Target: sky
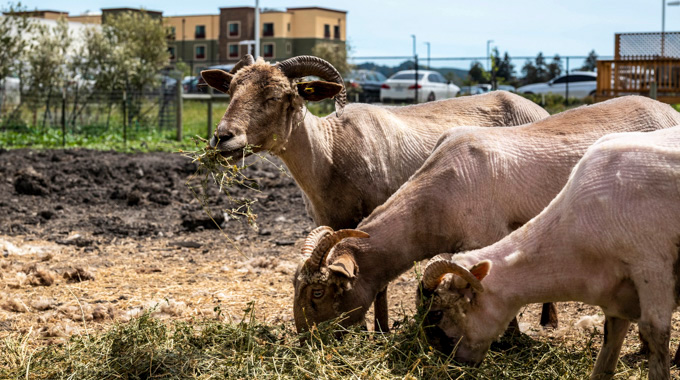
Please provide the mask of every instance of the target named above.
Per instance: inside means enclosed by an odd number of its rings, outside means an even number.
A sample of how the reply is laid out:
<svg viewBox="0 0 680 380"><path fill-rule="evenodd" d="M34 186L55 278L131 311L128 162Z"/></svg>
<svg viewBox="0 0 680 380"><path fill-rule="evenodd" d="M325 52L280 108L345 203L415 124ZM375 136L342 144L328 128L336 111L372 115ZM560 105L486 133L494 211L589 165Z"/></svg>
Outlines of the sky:
<svg viewBox="0 0 680 380"><path fill-rule="evenodd" d="M347 34L353 57L380 56L412 56L413 42L411 35L415 35L417 53L421 59L427 56L426 41L430 43L430 57L486 57L487 41L492 40L491 47L497 47L501 53L507 52L512 56L535 56L539 51L549 58L557 54L564 56L584 56L594 49L599 56L613 56L614 34L618 32L657 32L661 30L663 1L641 0L447 0L413 1L348 0L340 1L306 0L260 0L260 7L278 8L310 6L319 6L347 11ZM254 6L254 0L203 0L199 1L153 0L25 0L21 3L30 8L61 10L76 15L86 11L97 12L102 8L117 7L141 7L162 11L164 15L217 14L220 7L243 6ZM666 31L680 31L680 6L666 6ZM448 62L441 65L462 66Z"/></svg>

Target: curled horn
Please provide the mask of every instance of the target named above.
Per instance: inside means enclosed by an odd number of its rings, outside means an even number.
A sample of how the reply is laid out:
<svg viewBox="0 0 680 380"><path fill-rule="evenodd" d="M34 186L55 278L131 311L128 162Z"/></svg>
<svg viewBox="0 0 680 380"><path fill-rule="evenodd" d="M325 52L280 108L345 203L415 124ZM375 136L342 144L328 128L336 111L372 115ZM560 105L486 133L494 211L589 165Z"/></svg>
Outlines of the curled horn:
<svg viewBox="0 0 680 380"><path fill-rule="evenodd" d="M310 258L306 261L305 266L314 271L318 271L321 267L331 249L342 240L346 238L368 238L369 235L361 231L349 229L345 229L335 232L329 227L319 227L312 231L305 242L302 250L303 254L311 254Z"/></svg>
<svg viewBox="0 0 680 380"><path fill-rule="evenodd" d="M336 112L342 111L346 104L346 92L343 79L341 75L329 62L317 57L304 55L306 56L301 56L293 57L278 63L276 65L287 77L293 79L311 75L319 77L325 80L339 84L344 87L339 94L334 97L335 101Z"/></svg>
<svg viewBox="0 0 680 380"><path fill-rule="evenodd" d="M479 280L468 270L457 264L451 261L445 260L438 260L429 263L425 269L423 276L423 284L426 289L433 290L437 287L445 275L449 273L459 276L470 284L474 290L480 293L484 291L483 286Z"/></svg>
<svg viewBox="0 0 680 380"><path fill-rule="evenodd" d="M242 68L254 64L254 59L252 55L248 54L245 54L241 59L232 69L229 73L234 74Z"/></svg>

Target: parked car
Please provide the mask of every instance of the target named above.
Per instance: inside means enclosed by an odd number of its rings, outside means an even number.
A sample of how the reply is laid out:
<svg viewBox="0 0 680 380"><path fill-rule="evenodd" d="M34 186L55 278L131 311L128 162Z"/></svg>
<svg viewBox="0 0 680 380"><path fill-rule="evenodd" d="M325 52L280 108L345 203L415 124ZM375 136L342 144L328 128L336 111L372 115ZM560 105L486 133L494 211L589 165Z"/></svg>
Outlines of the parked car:
<svg viewBox="0 0 680 380"><path fill-rule="evenodd" d="M184 78L182 82L183 88L184 93L197 93L202 92L198 86L199 78L194 76L189 76Z"/></svg>
<svg viewBox="0 0 680 380"><path fill-rule="evenodd" d="M523 94L549 94L549 93L566 96L566 85L568 80L569 86L569 97L584 98L582 97L591 96L596 92L596 86L597 74L592 72L579 71L575 71L571 73L557 77L545 83L537 83L524 86L518 88L516 92Z"/></svg>
<svg viewBox="0 0 680 380"><path fill-rule="evenodd" d="M512 92L516 92L517 90L514 86L508 85L497 85L497 90L502 90Z"/></svg>
<svg viewBox="0 0 680 380"><path fill-rule="evenodd" d="M430 101L454 97L458 94L460 88L448 81L439 73L435 71L425 70L418 70L418 78L417 82L418 90L418 102ZM398 72L385 81L381 87L380 96L381 102L399 101L404 102L411 102L415 99L416 79L416 74L415 70L406 70Z"/></svg>
<svg viewBox="0 0 680 380"><path fill-rule="evenodd" d="M469 95L475 95L482 94L486 92L485 89L478 86L465 86L461 87L458 95L462 96Z"/></svg>
<svg viewBox="0 0 680 380"><path fill-rule="evenodd" d="M380 99L380 95L381 87L387 78L382 73L371 70L362 69L358 70L352 70L348 76L344 80L347 87L348 95L350 101L355 101L369 103L378 102Z"/></svg>

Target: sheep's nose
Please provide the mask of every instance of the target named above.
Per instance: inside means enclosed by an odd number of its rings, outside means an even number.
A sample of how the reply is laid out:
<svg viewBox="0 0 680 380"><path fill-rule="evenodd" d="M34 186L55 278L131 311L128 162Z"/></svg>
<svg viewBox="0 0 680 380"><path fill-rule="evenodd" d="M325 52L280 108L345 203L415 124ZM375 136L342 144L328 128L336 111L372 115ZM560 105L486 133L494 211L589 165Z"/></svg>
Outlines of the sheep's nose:
<svg viewBox="0 0 680 380"><path fill-rule="evenodd" d="M218 142L218 139L216 135L213 135L209 142L211 148L215 148Z"/></svg>

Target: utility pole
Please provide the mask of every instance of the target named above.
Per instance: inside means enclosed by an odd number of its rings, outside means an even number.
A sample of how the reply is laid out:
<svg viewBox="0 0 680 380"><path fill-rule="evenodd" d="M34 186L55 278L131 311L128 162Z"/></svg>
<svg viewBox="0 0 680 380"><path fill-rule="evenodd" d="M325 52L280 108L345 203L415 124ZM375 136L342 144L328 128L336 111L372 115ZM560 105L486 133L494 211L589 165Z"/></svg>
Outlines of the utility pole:
<svg viewBox="0 0 680 380"><path fill-rule="evenodd" d="M260 55L260 15L259 0L255 0L255 18L254 16L255 29L254 38L255 42L254 53L254 58L257 59Z"/></svg>
<svg viewBox="0 0 680 380"><path fill-rule="evenodd" d="M427 68L430 69L431 69L430 62L430 42L424 42L427 46Z"/></svg>
<svg viewBox="0 0 680 380"><path fill-rule="evenodd" d="M414 79L415 77L414 94L414 104L418 104L418 59L416 51L416 36L414 35L410 35L413 39L413 52L415 67L415 72Z"/></svg>
<svg viewBox="0 0 680 380"><path fill-rule="evenodd" d="M487 54L486 53L487 61L487 71L489 71L491 70L490 63L490 44L495 41L493 40L487 40L486 46Z"/></svg>

